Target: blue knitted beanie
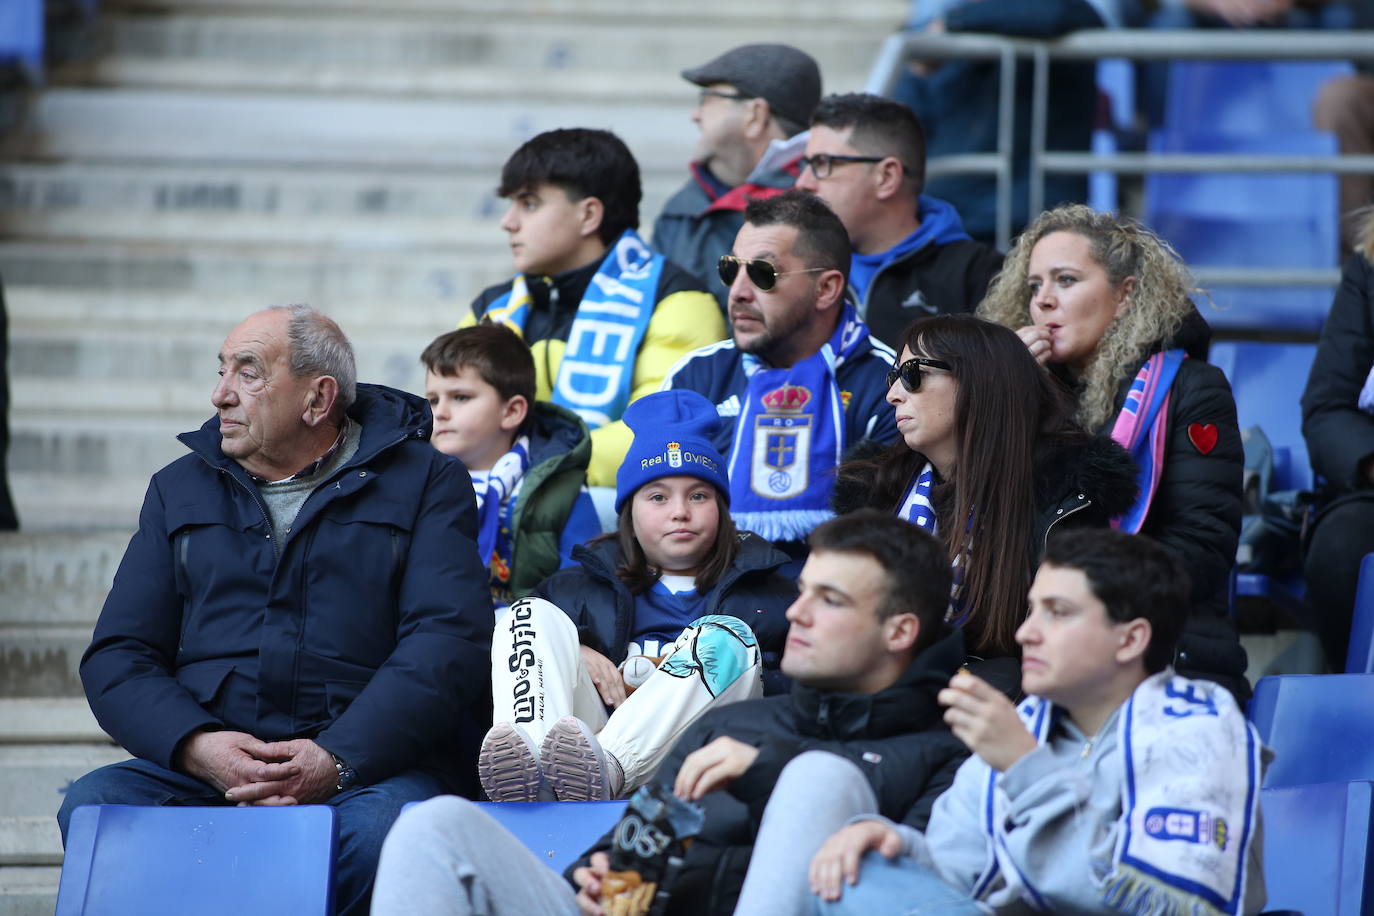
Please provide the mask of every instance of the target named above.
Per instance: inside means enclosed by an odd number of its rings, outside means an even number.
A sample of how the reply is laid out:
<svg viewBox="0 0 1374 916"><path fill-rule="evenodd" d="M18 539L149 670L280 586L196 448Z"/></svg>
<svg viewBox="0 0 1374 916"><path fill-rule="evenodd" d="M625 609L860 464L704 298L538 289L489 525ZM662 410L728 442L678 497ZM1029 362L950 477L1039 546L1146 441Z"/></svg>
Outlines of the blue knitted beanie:
<svg viewBox="0 0 1374 916"><path fill-rule="evenodd" d="M652 393L633 402L624 411L623 418L634 434L633 442L617 474L616 513L620 512L626 501L642 486L660 478L672 476L693 476L714 485L728 502L730 494L725 462L712 444L711 437L718 429L721 421L714 406L699 393L684 388Z"/></svg>

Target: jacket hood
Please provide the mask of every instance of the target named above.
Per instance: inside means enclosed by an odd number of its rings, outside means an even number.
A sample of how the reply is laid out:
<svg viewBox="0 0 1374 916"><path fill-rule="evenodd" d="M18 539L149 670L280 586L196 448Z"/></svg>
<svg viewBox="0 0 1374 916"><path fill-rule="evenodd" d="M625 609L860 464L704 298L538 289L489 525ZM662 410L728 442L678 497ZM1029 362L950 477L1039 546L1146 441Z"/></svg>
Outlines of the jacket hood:
<svg viewBox="0 0 1374 916"><path fill-rule="evenodd" d="M893 685L875 694L854 694L823 691L797 683L793 686L792 699L799 731L817 737L851 739L863 737L873 738L943 726L942 721L943 711L935 697L966 660L962 631L945 627L945 633L916 657Z"/></svg>
<svg viewBox="0 0 1374 916"><path fill-rule="evenodd" d="M1182 348L1189 357L1203 361L1207 361L1212 335L1212 328L1194 304L1190 303L1190 308L1182 324L1172 337L1164 341L1157 349L1162 350Z"/></svg>
<svg viewBox="0 0 1374 916"><path fill-rule="evenodd" d="M566 456L565 466L586 468L590 458L590 437L584 421L570 410L548 402L538 401L533 406L531 423L528 432L530 440L530 463L532 468L551 458Z"/></svg>
<svg viewBox="0 0 1374 916"><path fill-rule="evenodd" d="M1098 435L1082 435L1046 448L1036 460L1035 493L1048 498L1072 490L1085 494L1099 509L1111 517L1120 516L1132 506L1138 492L1137 468L1129 453L1109 437Z"/></svg>
<svg viewBox="0 0 1374 916"><path fill-rule="evenodd" d="M971 239L963 227L960 216L953 205L941 199L921 194L918 204L918 215L922 228L925 229L923 244L943 245L956 241Z"/></svg>
<svg viewBox="0 0 1374 916"><path fill-rule="evenodd" d="M428 403L418 396L382 385L358 383L355 401L347 411L348 416L362 425L362 435L357 453L350 464L370 458L385 447L407 438L428 440L432 427L432 416ZM180 434L177 439L214 465L237 464L220 450L219 416L213 416L197 430Z"/></svg>

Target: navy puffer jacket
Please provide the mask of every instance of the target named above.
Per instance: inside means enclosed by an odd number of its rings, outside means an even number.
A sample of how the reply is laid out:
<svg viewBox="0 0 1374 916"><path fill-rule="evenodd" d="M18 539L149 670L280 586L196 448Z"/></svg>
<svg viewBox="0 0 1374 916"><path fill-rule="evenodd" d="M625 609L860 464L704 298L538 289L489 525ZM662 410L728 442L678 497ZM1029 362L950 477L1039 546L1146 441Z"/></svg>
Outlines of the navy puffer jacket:
<svg viewBox="0 0 1374 916"><path fill-rule="evenodd" d="M266 741L308 737L350 763L365 785L418 765L461 790L467 789L482 725L490 720L489 663L491 608L475 546L476 511L469 475L461 464L429 445L430 413L422 399L381 386L361 385L349 415L363 425L358 452L311 494L279 546L257 489L242 468L220 451L217 417L179 439L193 451L153 475L136 531L125 553L80 669L91 707L103 728L133 754L171 769L179 743L197 728L241 730Z"/></svg>

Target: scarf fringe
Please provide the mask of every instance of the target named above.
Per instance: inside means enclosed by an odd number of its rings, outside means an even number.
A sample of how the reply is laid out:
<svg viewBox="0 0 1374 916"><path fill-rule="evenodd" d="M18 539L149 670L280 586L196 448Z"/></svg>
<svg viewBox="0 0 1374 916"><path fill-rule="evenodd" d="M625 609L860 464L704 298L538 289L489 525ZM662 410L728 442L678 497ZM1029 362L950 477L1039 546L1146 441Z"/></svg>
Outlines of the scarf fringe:
<svg viewBox="0 0 1374 916"><path fill-rule="evenodd" d="M1218 909L1196 894L1185 894L1175 887L1130 865L1118 864L1103 893L1103 903L1113 909L1129 916L1227 916L1226 912Z"/></svg>
<svg viewBox="0 0 1374 916"><path fill-rule="evenodd" d="M798 540L803 538L818 526L834 517L834 513L829 510L781 510L773 512L737 512L731 514L738 528L751 531L771 541L786 540Z"/></svg>

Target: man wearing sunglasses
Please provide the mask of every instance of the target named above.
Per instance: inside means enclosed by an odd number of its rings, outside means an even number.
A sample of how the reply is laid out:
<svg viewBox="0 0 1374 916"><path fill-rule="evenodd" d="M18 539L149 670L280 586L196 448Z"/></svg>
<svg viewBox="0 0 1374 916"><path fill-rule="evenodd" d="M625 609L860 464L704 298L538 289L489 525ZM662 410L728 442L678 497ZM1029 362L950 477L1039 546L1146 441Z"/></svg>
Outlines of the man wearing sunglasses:
<svg viewBox="0 0 1374 916"><path fill-rule="evenodd" d="M897 436L893 408L886 400L886 377L894 362L894 351L873 337L845 297L850 247L842 222L821 199L794 189L769 199L750 202L730 254L718 259L717 272L728 293L731 339L693 351L669 372L663 387L693 389L709 398L725 420L714 444L729 458L732 514L738 526L761 534L800 561L805 555L804 540L813 528L832 515L829 503L833 471L845 455L867 439L886 445Z"/></svg>
<svg viewBox="0 0 1374 916"><path fill-rule="evenodd" d="M730 247L743 222L743 211L749 200L770 196L792 187L796 176L796 163L805 141L802 135L821 94L821 75L814 59L794 47L778 44L751 44L734 48L701 66L683 71L683 78L701 88L691 117L701 131L684 186L666 203L654 226L652 244L667 257L707 281L714 277L716 258ZM716 292L722 308L727 304L723 287Z"/></svg>
<svg viewBox="0 0 1374 916"><path fill-rule="evenodd" d="M825 200L845 224L853 251L849 274L850 296L873 333L891 346L899 347L902 330L914 319L937 313L972 312L983 297L990 281L1001 268L1002 254L969 238L953 205L922 194L925 171L925 140L921 123L905 105L873 95L853 93L824 97L813 116L796 186Z"/></svg>

